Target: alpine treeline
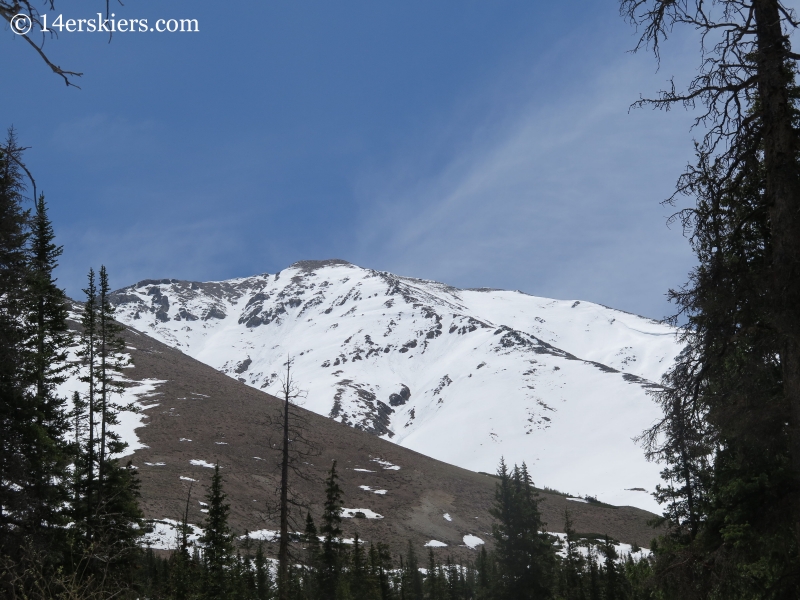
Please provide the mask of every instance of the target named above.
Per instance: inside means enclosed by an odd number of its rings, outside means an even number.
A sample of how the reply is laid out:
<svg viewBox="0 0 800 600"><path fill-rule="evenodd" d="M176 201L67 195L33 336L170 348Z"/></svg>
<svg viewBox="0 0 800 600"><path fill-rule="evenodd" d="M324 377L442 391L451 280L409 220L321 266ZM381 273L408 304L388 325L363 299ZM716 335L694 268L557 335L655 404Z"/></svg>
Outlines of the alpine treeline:
<svg viewBox="0 0 800 600"><path fill-rule="evenodd" d="M574 531L566 513L566 534L560 537L546 534L538 506L538 499L525 465L510 470L500 463L494 504L493 552L483 546L467 564L457 564L432 548L421 558L410 541L405 552L394 557L385 543L364 542L357 534L346 540L341 528L342 495L334 461L325 483L325 497L318 526L310 512L306 512L305 531L289 537L297 548L282 580L279 559L267 559L264 542L242 535L238 542L227 522L229 509L218 464L206 500L208 514L202 526L204 533L193 547L189 540L191 529L185 518L178 528L174 549L169 556L159 556L150 548L145 552L139 590L145 598L169 600L277 600L284 597L293 600L644 600L657 597L647 583L651 575L649 560L617 555L616 547L608 537L590 540Z"/></svg>
<svg viewBox="0 0 800 600"><path fill-rule="evenodd" d="M11 598L59 598L108 597L132 586L142 522L137 502L138 486L134 470L113 458L125 447L109 426L115 424L120 408L112 399L119 390L112 373L122 365L120 326L113 321L113 310L108 301L109 284L106 269L101 267L98 289L91 271L80 336L73 335L67 327L68 305L64 292L57 286L54 273L62 248L57 245L43 194L34 198L29 209L25 205L29 175L23 163L23 151L12 128L0 149L0 596ZM88 394L76 393L70 402L57 393L57 388L75 368L88 385ZM77 356L68 361L71 350Z"/></svg>

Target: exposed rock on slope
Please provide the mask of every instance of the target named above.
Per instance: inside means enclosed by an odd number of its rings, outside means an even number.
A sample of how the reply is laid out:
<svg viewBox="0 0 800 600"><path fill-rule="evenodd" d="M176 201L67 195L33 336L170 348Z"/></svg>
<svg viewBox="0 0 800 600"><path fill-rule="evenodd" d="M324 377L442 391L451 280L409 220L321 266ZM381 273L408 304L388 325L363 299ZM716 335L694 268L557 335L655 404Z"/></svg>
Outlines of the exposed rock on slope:
<svg viewBox="0 0 800 600"><path fill-rule="evenodd" d="M526 461L537 483L577 494L590 494L612 504L629 504L657 510L648 494L635 489L652 490L658 481L658 466L647 463L631 439L659 415L647 393L678 352L673 329L651 320L587 302L551 300L500 290L461 290L443 284L360 268L340 260L298 262L282 272L220 282L199 283L169 279L144 281L118 291L113 298L120 320L257 389L275 393L282 364L291 354L300 386L309 392L304 405L310 410L446 462L477 471L493 471L501 455L510 463Z"/></svg>
<svg viewBox="0 0 800 600"><path fill-rule="evenodd" d="M189 521L197 525L204 521L203 507L214 464L219 462L231 506L231 523L237 534L258 531L263 539L276 539L268 533L277 529L277 523L266 518L266 502L274 503L280 474L270 440L280 439L280 432L269 424L268 417L280 410L280 402L272 396L243 384L143 334L129 330L124 334L134 366L125 370L130 389L142 389L157 381L141 399L143 426L136 429L136 450L127 456L138 468L142 484L142 504L147 518L181 520L189 489L192 485ZM475 558L475 550L466 547L465 536L474 536L491 545L491 522L488 511L494 496L494 477L454 467L302 409L308 421L308 435L317 442L322 452L305 467L317 481L310 483L293 477L292 482L301 499L309 503L312 514L319 517L324 499L323 479L333 459L337 460L346 509L353 518L344 518L343 529L348 539L358 532L363 540L388 542L394 553L404 552L409 539L423 556L425 542L436 539L448 545L444 551L459 562ZM578 532L607 534L621 541L648 546L654 532L645 523L653 515L632 507L612 508L570 501L556 494L542 493L542 510L550 531L562 531L564 508L569 508ZM268 551L275 551L276 543L267 544Z"/></svg>

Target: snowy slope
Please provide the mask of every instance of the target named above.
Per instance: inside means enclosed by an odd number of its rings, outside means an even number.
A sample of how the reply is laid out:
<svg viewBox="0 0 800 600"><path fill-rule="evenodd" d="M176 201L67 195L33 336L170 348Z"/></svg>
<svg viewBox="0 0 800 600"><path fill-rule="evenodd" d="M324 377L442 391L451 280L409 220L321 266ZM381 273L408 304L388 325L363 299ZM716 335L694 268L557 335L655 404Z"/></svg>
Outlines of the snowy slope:
<svg viewBox="0 0 800 600"><path fill-rule="evenodd" d="M648 494L631 488L652 491L658 481L659 466L647 463L631 439L658 417L658 409L646 394L679 351L673 329L654 321L587 302L551 300L508 291L457 289L443 284L364 269L342 261L302 261L278 273L220 282L203 283L172 280L147 280L114 293L118 319L252 386L277 394L287 356L292 356L295 379L307 392L304 407L438 459L473 470L494 472L501 455L510 463L526 461L537 484L576 494L591 494L606 502L658 509Z"/></svg>
<svg viewBox="0 0 800 600"><path fill-rule="evenodd" d="M125 371L132 367L130 353L119 354L120 362L127 364L120 373L113 370L110 374L113 381L122 386L122 392L112 394L112 402L122 407L134 407L136 411L120 410L117 416L117 422L108 427L119 436L121 441L128 445L121 453L113 456L115 458L122 458L133 454L136 450L146 447L139 440L135 430L145 426L148 416L145 411L159 405L155 402L160 394L158 390L164 381L153 379L134 380L127 377ZM70 410L75 406L72 402L73 395L76 391L85 399L88 392L88 384L80 380L86 373L86 367L78 356L79 344L79 335L74 335L70 346L67 350L67 368L64 381L56 389L57 395L67 400L66 409ZM76 326L80 323L83 312L83 306L73 302L68 309L68 320ZM75 434L73 427L68 434L71 440ZM129 346L127 350L136 349Z"/></svg>

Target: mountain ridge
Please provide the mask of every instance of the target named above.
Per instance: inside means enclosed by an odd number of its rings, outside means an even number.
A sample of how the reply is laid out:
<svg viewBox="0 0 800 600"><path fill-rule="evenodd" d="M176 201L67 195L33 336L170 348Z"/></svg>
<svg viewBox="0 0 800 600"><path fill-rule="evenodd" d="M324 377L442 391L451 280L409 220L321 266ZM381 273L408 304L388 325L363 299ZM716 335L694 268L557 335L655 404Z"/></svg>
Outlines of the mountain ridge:
<svg viewBox="0 0 800 600"><path fill-rule="evenodd" d="M607 502L658 510L654 502L634 487L651 491L658 482L658 467L645 461L639 448L629 440L658 417L658 409L647 395L679 350L674 328L650 319L584 301L561 301L501 290L464 290L442 283L358 267L342 259L297 262L279 272L212 282L195 282L172 279L147 279L116 291L112 296L120 320L251 386L274 393L281 364L291 355L310 410L375 434L438 459L476 471L492 471L500 456L516 462L527 461L538 483L574 493L591 494Z"/></svg>

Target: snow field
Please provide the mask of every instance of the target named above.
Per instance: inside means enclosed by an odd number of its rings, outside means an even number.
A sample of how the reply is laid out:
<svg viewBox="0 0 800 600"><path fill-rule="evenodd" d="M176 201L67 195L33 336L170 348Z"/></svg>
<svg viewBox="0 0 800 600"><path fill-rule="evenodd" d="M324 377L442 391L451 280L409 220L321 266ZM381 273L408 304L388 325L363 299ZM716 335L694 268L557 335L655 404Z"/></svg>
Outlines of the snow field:
<svg viewBox="0 0 800 600"><path fill-rule="evenodd" d="M286 355L293 356L293 373L307 394L304 408L382 434L384 438L437 459L476 471L494 472L502 455L509 465L526 462L536 484L579 495L592 495L609 504L629 504L654 511L660 510L650 495L629 488L652 490L659 481L660 466L646 462L641 449L630 440L658 418L659 410L640 383L623 379L623 374L657 381L679 350L674 330L654 321L590 303L539 298L517 292L460 290L434 282L400 277L340 263L310 270L294 266L277 273L208 284L149 284L123 290L140 300L119 305L119 319L254 387L275 393ZM380 420L376 407L378 401L390 406L390 395L400 393L407 385L411 397L392 406L388 424ZM168 321L155 319L155 299L158 294L169 297ZM195 320L179 319L181 310L194 316Z"/></svg>

